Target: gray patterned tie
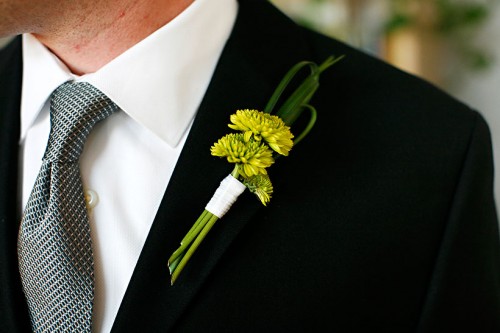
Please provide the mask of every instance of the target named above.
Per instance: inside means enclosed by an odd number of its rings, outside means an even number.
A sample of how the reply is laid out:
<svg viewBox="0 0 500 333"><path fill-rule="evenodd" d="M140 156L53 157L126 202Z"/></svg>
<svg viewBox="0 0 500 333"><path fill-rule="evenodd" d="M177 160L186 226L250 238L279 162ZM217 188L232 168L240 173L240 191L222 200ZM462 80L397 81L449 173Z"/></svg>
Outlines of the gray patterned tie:
<svg viewBox="0 0 500 333"><path fill-rule="evenodd" d="M90 332L93 301L94 297L94 268L89 224L79 167L79 160L85 141L93 126L117 110L117 106L101 92L88 83L77 83L67 82L58 87L52 94L50 105L51 130L47 147L38 176L24 212L19 234L18 245L19 266L24 290L29 307L34 332Z"/></svg>

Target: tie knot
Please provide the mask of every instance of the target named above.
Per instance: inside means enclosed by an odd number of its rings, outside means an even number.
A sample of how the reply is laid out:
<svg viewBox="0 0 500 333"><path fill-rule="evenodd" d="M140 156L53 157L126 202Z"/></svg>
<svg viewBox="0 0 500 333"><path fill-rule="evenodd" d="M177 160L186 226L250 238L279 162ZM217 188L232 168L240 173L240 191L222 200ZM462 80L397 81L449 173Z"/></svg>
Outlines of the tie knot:
<svg viewBox="0 0 500 333"><path fill-rule="evenodd" d="M62 162L73 162L77 161L82 151L88 135L96 123L106 118L118 109L117 105L110 100L106 95L90 84L85 82L66 82L58 87L51 95L50 104L50 117L51 127L48 145L44 158L46 160Z"/></svg>

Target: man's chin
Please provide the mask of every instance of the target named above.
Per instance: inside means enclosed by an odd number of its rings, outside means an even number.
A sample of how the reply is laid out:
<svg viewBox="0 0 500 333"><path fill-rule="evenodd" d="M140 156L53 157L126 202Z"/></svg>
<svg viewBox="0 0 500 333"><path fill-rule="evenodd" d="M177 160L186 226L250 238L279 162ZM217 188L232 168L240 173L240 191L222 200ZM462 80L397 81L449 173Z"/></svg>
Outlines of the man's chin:
<svg viewBox="0 0 500 333"><path fill-rule="evenodd" d="M20 33L12 29L12 27L3 26L2 22L1 24L0 22L0 39L4 39L13 37L19 34Z"/></svg>

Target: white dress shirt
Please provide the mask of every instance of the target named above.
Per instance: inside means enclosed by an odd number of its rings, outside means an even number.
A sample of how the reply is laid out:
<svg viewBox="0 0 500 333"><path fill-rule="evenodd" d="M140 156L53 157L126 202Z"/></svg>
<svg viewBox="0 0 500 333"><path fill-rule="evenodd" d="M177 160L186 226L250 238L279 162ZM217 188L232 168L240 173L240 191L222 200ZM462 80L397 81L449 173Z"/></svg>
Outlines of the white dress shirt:
<svg viewBox="0 0 500 333"><path fill-rule="evenodd" d="M119 56L96 72L79 77L72 75L66 66L34 37L28 34L23 36L23 61L24 65L21 110L20 158L22 162L22 206L25 206L39 170L50 130L48 97L56 87L68 80L89 82L110 97L122 110L97 125L90 134L81 157L82 180L93 208L89 211L94 253L96 278L93 323L93 332L106 332L110 331L139 256L188 133L193 119L210 81L215 67L233 26L237 12L237 0L196 0L176 18Z"/></svg>

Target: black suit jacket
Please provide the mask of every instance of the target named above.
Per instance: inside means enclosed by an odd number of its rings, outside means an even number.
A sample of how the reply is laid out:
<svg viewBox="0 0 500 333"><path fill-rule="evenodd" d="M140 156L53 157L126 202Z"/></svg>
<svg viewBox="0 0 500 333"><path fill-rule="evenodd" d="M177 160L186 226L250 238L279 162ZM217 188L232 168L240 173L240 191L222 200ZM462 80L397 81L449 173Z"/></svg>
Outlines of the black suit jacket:
<svg viewBox="0 0 500 333"><path fill-rule="evenodd" d="M340 43L298 27L264 1L241 0L237 21L198 113L125 295L112 332L256 332L260 331L405 332L500 332L500 263L497 221L492 191L492 157L488 128L480 115L430 85ZM319 90L312 102L318 110L319 121L309 136L269 170L276 190L269 207L264 207L248 192L242 195L227 215L216 224L175 285L170 287L166 261L231 167L208 152L212 143L228 132L228 116L239 108L262 108L285 72L300 60L322 61L330 54L345 55L345 59L323 74ZM29 320L17 268L16 241L19 224L17 198L19 115L22 64L20 42L18 38L0 54L0 332L28 332Z"/></svg>

